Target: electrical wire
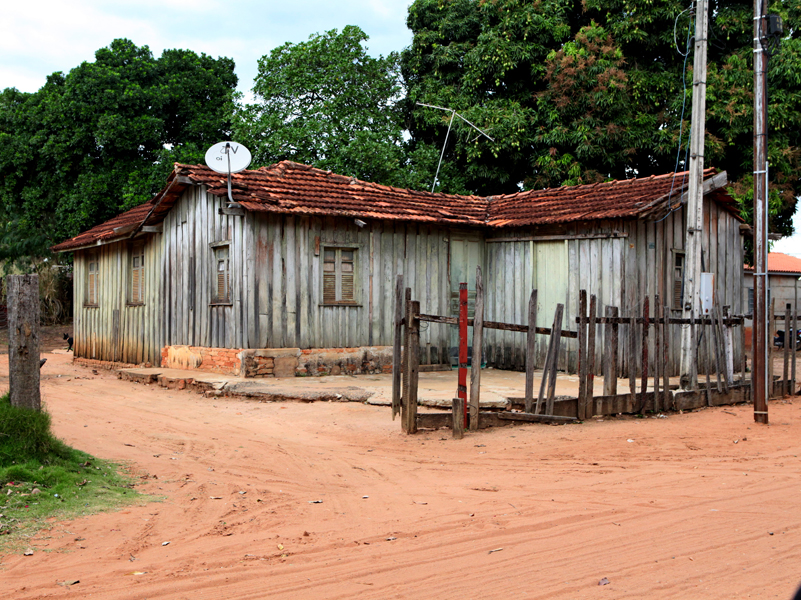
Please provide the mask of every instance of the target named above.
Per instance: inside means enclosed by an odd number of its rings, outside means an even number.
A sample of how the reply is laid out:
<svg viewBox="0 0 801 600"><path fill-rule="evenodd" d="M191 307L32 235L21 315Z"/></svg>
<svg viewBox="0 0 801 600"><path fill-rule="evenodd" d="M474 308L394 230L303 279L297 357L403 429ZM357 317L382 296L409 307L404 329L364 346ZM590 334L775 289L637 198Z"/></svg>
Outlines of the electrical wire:
<svg viewBox="0 0 801 600"><path fill-rule="evenodd" d="M669 209L665 216L654 222L658 223L664 220L678 209L671 208L671 199L675 186L676 174L680 160L683 134L684 115L686 111L687 93L687 63L690 52L691 42L692 36L691 35L693 20L688 21L687 33L687 37L685 46L686 52L682 53L678 46L676 38L676 29L678 20L682 14L693 9L693 5L678 14L674 22L674 44L676 45L677 53L684 58L682 71L683 93L682 107L680 119L679 139L676 158L670 190L668 196L667 203ZM691 135L688 134L687 146L685 150L684 164L685 170L682 179L681 187L683 190L686 180L686 169L690 143Z"/></svg>

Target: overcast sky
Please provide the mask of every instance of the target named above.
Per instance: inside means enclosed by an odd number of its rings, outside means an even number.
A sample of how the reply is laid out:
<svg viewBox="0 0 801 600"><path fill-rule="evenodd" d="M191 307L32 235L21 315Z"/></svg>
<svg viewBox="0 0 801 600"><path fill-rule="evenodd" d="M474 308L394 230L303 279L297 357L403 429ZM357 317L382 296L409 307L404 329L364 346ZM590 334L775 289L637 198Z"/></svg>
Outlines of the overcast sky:
<svg viewBox="0 0 801 600"><path fill-rule="evenodd" d="M358 24L370 38L367 45L371 55L385 55L394 50L399 51L411 43L411 34L405 24L407 9L412 0L243 0L226 2L219 0L69 0L15 0L4 3L0 16L0 88L15 87L21 91L32 92L44 85L46 76L56 71L66 72L85 61L93 61L95 50L109 45L115 38L128 38L139 46L148 45L156 57L165 49L179 48L202 52L214 57L225 56L235 59L240 91L247 92L252 88L258 58L287 41L295 43L306 40L311 34Z"/></svg>

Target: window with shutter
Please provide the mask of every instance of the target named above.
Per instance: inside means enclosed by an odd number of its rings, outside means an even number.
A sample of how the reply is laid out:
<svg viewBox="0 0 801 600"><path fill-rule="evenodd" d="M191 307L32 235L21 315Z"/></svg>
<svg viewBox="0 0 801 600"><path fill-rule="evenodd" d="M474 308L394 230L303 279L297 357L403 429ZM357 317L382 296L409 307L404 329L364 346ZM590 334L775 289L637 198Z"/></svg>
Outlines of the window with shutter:
<svg viewBox="0 0 801 600"><path fill-rule="evenodd" d="M684 273L685 255L684 251L674 251L673 290L672 308L675 310L682 310L683 293L684 289L683 287L684 283L683 278Z"/></svg>
<svg viewBox="0 0 801 600"><path fill-rule="evenodd" d="M213 291L213 303L222 303L226 304L231 302L230 267L229 245L221 245L214 248L215 268L215 288Z"/></svg>
<svg viewBox="0 0 801 600"><path fill-rule="evenodd" d="M323 304L353 304L357 303L356 258L357 249L352 248L336 248L328 247L323 250Z"/></svg>
<svg viewBox="0 0 801 600"><path fill-rule="evenodd" d="M99 268L98 256L96 252L91 252L87 254L87 280L85 297L84 302L84 306L97 306L98 302L98 290Z"/></svg>
<svg viewBox="0 0 801 600"><path fill-rule="evenodd" d="M131 245L130 256L129 298L128 300L130 304L142 304L144 301L144 242L138 242Z"/></svg>

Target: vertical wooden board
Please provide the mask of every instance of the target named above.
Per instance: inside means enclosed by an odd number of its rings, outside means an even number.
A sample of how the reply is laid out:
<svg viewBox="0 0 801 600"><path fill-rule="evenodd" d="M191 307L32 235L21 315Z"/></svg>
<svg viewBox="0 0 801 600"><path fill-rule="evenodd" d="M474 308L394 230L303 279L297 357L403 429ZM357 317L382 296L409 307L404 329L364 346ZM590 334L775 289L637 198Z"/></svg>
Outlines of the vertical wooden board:
<svg viewBox="0 0 801 600"><path fill-rule="evenodd" d="M606 275L603 270L602 253L602 244L603 240L597 239L593 240L589 240L590 266L590 277L592 293L596 298L596 316L599 310L598 301L602 297ZM600 344L593 344L593 356L590 363L596 370L601 363L601 356L603 348ZM590 381L595 373L589 373ZM593 336L598 336L594 331Z"/></svg>
<svg viewBox="0 0 801 600"><path fill-rule="evenodd" d="M393 285L400 273L396 270L393 259L393 248L394 226L391 221L384 221L382 225L379 238L380 248L380 268L379 277L382 282L380 303L381 307L381 313L384 317L379 320L380 335L376 343L380 345L387 345L394 342L394 333L386 316L394 314L394 298Z"/></svg>
<svg viewBox="0 0 801 600"><path fill-rule="evenodd" d="M302 348L311 348L311 331L312 315L310 303L310 294L312 281L311 274L311 262L313 255L313 239L309 237L310 225L310 217L299 217L296 224L296 252L298 257L297 264L297 280L298 308L297 333L298 345Z"/></svg>
<svg viewBox="0 0 801 600"><path fill-rule="evenodd" d="M322 331L323 327L321 303L322 303L322 293L321 289L322 281L322 247L319 255L315 255L312 259L311 278L312 276L311 285L312 295L311 300L312 320L314 333L310 341L313 347L321 347L322 341ZM316 247L317 239L322 240L322 220L318 217L312 217L311 222L311 241Z"/></svg>
<svg viewBox="0 0 801 600"><path fill-rule="evenodd" d="M571 331L575 328L575 319L578 314L576 309L578 301L580 273L580 263L578 247L580 243L576 240L567 241L568 247L567 251L568 255L567 262L568 266L567 273L568 282L567 287L567 297L565 301L565 305L566 323L570 324ZM578 349L577 340L569 338L565 340L565 344L569 349L569 371L575 373L577 370L577 357Z"/></svg>
<svg viewBox="0 0 801 600"><path fill-rule="evenodd" d="M666 267L665 254L665 220L654 222L655 234L655 286L654 293L659 295L663 299L667 297L665 294L665 272Z"/></svg>
<svg viewBox="0 0 801 600"><path fill-rule="evenodd" d="M283 298L284 292L282 274L283 270L282 263L282 240L283 234L281 216L271 218L271 225L269 233L270 243L270 252L272 259L272 295L271 302L272 316L271 338L272 342L271 347L278 348L284 347L283 322Z"/></svg>
<svg viewBox="0 0 801 600"><path fill-rule="evenodd" d="M171 250L170 214L168 213L162 223L163 236L162 251L162 260L160 261L161 311L159 318L159 322L161 326L161 334L160 345L167 345L169 338L169 326L172 312L171 291L169 277L171 261Z"/></svg>
<svg viewBox="0 0 801 600"><path fill-rule="evenodd" d="M439 279L438 314L447 315L450 298L450 285L449 262L450 242L451 238L450 231L446 229L440 232L439 237ZM441 364L449 363L450 330L450 326L439 325L437 328L438 334L438 346L440 351L439 358ZM485 300L485 312L487 307Z"/></svg>
<svg viewBox="0 0 801 600"><path fill-rule="evenodd" d="M404 269L406 285L412 289L412 298L415 299L419 298L421 293L420 284L418 280L417 257L417 238L418 228L417 224L410 223L406 224L405 241L406 252L405 261L405 269Z"/></svg>
<svg viewBox="0 0 801 600"><path fill-rule="evenodd" d="M504 271L503 303L503 322L511 322L514 317L513 307L514 303L514 284L515 276L514 251L515 243L503 243L504 249L503 267ZM503 352L504 368L509 369L514 368L513 357L513 349L515 342L515 337L514 332L504 331Z"/></svg>
<svg viewBox="0 0 801 600"><path fill-rule="evenodd" d="M282 251L284 255L285 275L285 303L286 317L284 337L285 347L298 347L297 330L297 324L299 300L297 284L298 280L297 265L295 217L286 215L284 222L284 241L282 245Z"/></svg>
<svg viewBox="0 0 801 600"><path fill-rule="evenodd" d="M258 285L256 273L256 257L258 253L255 224L255 213L247 212L243 219L243 237L245 262L244 277L244 294L246 301L245 319L247 335L244 340L243 347L250 348L258 348L258 304L257 297Z"/></svg>
<svg viewBox="0 0 801 600"><path fill-rule="evenodd" d="M484 290L484 320L494 320L496 288L495 247L498 244L486 244L486 252L485 267L483 274L485 283ZM483 342L486 360L488 365L494 365L495 330L485 328L483 332Z"/></svg>

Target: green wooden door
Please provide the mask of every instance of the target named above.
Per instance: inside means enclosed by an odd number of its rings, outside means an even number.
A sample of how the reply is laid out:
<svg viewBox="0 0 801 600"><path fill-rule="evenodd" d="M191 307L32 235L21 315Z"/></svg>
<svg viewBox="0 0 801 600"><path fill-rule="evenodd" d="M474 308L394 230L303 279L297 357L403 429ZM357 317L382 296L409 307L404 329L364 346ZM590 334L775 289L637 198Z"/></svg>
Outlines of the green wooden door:
<svg viewBox="0 0 801 600"><path fill-rule="evenodd" d="M460 283L464 282L468 283L468 318L474 318L476 293L476 268L483 265L483 240L479 235L453 233L450 238L449 274L450 282L450 316L459 317L459 291ZM458 328L454 326L451 330L451 343L450 356L452 365L456 365L458 361ZM468 330L468 345L472 346L472 326Z"/></svg>
<svg viewBox="0 0 801 600"><path fill-rule="evenodd" d="M538 291L537 327L552 327L557 303L566 304L568 295L568 241L541 242L535 243L535 259L533 266L533 280ZM537 336L537 362L539 366L543 365L549 340L548 336ZM559 358L559 368L563 368L563 356ZM564 320L562 329L571 329ZM565 315L571 314L566 305Z"/></svg>

